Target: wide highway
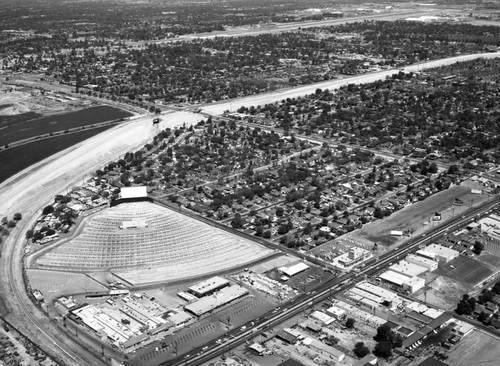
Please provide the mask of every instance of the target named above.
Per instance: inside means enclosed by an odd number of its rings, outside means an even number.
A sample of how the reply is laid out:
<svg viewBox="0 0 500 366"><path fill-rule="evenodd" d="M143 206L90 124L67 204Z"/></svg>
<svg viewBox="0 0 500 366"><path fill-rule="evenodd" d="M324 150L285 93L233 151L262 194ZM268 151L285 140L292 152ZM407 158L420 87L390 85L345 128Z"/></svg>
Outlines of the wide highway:
<svg viewBox="0 0 500 366"><path fill-rule="evenodd" d="M314 290L298 296L252 321L245 324L226 333L217 340L213 340L206 344L197 348L186 354L164 363L164 365L175 366L196 366L208 361L253 338L258 334L271 328L304 311L309 307L330 297L364 279L374 275L384 268L401 259L409 253L415 251L420 247L431 243L441 236L463 227L467 224L478 219L500 205L500 196L496 196L479 206L470 209L464 214L451 219L446 222L394 249L387 252L380 256L369 261L357 272L352 272L326 282Z"/></svg>

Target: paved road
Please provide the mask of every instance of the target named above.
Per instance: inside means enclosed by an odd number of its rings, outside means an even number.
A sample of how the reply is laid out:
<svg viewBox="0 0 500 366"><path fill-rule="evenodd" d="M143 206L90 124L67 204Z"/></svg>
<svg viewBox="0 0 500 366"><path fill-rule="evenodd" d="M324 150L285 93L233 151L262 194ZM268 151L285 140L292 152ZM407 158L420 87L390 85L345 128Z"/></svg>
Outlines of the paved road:
<svg viewBox="0 0 500 366"><path fill-rule="evenodd" d="M9 309L7 319L32 339L36 341L53 354L55 352L64 363L69 365L80 364L98 364L94 356L68 338L61 337L61 333L51 325L31 302L24 292L21 261L23 234L32 224L39 214L39 208L51 202L56 194L63 192L100 166L128 151L136 149L151 139L154 134L149 121L138 121L124 124L76 146L53 156L10 179L0 185L0 212L11 215L15 212L22 212L24 218L4 243L0 263L0 272L7 281L2 281L0 292ZM305 87L231 101L222 106L222 110L229 109L233 105L251 105L268 103L286 98L310 93L317 88L333 88L352 83L365 83L385 78L400 70L391 70L332 82L321 83ZM417 71L426 67L432 67L482 57L499 57L500 53L468 55L406 67L407 71ZM123 141L116 141L114 135L118 129L127 129L127 134ZM208 113L214 113L221 109L221 105L207 106L203 110Z"/></svg>
<svg viewBox="0 0 500 366"><path fill-rule="evenodd" d="M426 233L414 238L405 244L378 257L365 264L359 272L352 272L322 284L316 289L283 304L279 307L244 325L230 331L219 338L222 342L212 341L191 351L188 355L183 355L164 364L171 366L189 365L194 366L208 361L253 338L260 333L298 314L313 305L324 300L369 277L374 276L384 268L401 259L409 253L416 250L422 245L426 245L434 241L442 235L462 227L467 223L483 215L490 210L500 205L500 196L498 196L478 207L472 208L464 215L456 217ZM490 334L497 335L497 333L490 330ZM488 328L482 330L488 331Z"/></svg>

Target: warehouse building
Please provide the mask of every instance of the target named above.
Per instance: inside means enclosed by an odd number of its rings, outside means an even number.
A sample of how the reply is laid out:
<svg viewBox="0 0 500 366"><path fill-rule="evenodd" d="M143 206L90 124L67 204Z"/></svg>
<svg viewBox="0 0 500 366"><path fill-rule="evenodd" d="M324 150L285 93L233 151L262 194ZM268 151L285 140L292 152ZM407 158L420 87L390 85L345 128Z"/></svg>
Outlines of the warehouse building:
<svg viewBox="0 0 500 366"><path fill-rule="evenodd" d="M438 260L437 255L436 253L428 251L424 249L420 249L416 251L416 255L420 257L421 257L436 261Z"/></svg>
<svg viewBox="0 0 500 366"><path fill-rule="evenodd" d="M428 272L428 268L426 267L411 263L405 260L400 261L400 262L389 267L389 269L393 271L409 277L412 277L417 276L423 273Z"/></svg>
<svg viewBox="0 0 500 366"><path fill-rule="evenodd" d="M415 276L409 279L405 282L403 284L403 289L408 291L409 293L413 293L425 287L425 279Z"/></svg>
<svg viewBox="0 0 500 366"><path fill-rule="evenodd" d="M300 262L296 264L288 267L279 267L278 272L288 277L292 277L310 268L308 265L302 262Z"/></svg>
<svg viewBox="0 0 500 366"><path fill-rule="evenodd" d="M310 316L310 318L316 321L320 324L324 326L324 325L328 325L332 323L335 319L324 313L320 311L314 311Z"/></svg>
<svg viewBox="0 0 500 366"><path fill-rule="evenodd" d="M402 287L403 285L410 277L397 272L391 270L387 270L379 275L380 279L391 284L394 284Z"/></svg>
<svg viewBox="0 0 500 366"><path fill-rule="evenodd" d="M429 258L418 255L412 254L408 254L406 258L406 262L417 264L417 265L426 267L431 272L437 269L438 267L438 262L435 260L429 259Z"/></svg>
<svg viewBox="0 0 500 366"><path fill-rule="evenodd" d="M219 276L215 276L199 283L188 288L188 291L194 295L199 298L210 295L230 285L229 281Z"/></svg>
<svg viewBox="0 0 500 366"><path fill-rule="evenodd" d="M458 257L459 253L458 251L439 245L435 244L431 244L424 249L429 252L435 253L437 257L436 259L442 262L446 263L457 257Z"/></svg>
<svg viewBox="0 0 500 366"><path fill-rule="evenodd" d="M346 311L334 305L333 306L327 309L326 312L329 315L337 320L341 320L345 318L346 314Z"/></svg>
<svg viewBox="0 0 500 366"><path fill-rule="evenodd" d="M233 286L226 287L215 293L211 296L206 296L193 303L186 305L184 308L186 311L196 316L200 317L210 312L215 309L230 303L235 300L240 298L248 294L250 292L248 290L240 286L236 285L231 285Z"/></svg>

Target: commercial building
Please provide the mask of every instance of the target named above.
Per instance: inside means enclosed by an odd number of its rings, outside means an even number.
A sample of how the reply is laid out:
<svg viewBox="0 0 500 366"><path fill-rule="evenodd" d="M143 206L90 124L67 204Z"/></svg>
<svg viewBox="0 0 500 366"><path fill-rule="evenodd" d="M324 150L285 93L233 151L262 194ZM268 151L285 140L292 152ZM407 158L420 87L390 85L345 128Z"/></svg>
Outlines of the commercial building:
<svg viewBox="0 0 500 366"><path fill-rule="evenodd" d="M428 269L429 268L412 263L411 263L405 260L400 261L400 262L393 265L388 268L393 271L409 277L412 277L417 276L428 271Z"/></svg>
<svg viewBox="0 0 500 366"><path fill-rule="evenodd" d="M215 276L190 287L189 287L188 291L194 295L199 298L210 295L219 290L230 285L229 281L219 276Z"/></svg>
<svg viewBox="0 0 500 366"><path fill-rule="evenodd" d="M368 282L361 282L356 285L356 288L358 288L381 298L380 303L384 305L392 308L396 307L402 303L402 299L398 297L398 296L395 292L391 291L379 286L374 285Z"/></svg>
<svg viewBox="0 0 500 366"><path fill-rule="evenodd" d="M248 294L248 290L240 286L232 285L233 286L226 287L215 293L211 296L207 296L203 297L197 301L187 305L184 308L186 311L199 317L208 313L217 308L227 304Z"/></svg>
<svg viewBox="0 0 500 366"><path fill-rule="evenodd" d="M336 257L333 264L337 264L341 267L345 268L347 267L351 267L369 259L372 257L372 252L366 249L358 247L351 247L348 252Z"/></svg>
<svg viewBox="0 0 500 366"><path fill-rule="evenodd" d="M455 332L458 336L463 337L464 337L469 334L474 330L475 330L475 326L471 324L462 321L458 321L456 326L453 328L453 332Z"/></svg>
<svg viewBox="0 0 500 366"><path fill-rule="evenodd" d="M418 255L412 254L408 254L406 258L407 262L416 264L420 266L426 267L431 272L437 269L438 267L438 262L435 260L429 259L429 258Z"/></svg>
<svg viewBox="0 0 500 366"><path fill-rule="evenodd" d="M459 253L458 251L439 245L435 244L431 244L425 248L426 251L431 252L436 254L437 258L440 262L444 262L446 263L457 257L458 257Z"/></svg>
<svg viewBox="0 0 500 366"><path fill-rule="evenodd" d="M300 262L296 264L288 267L281 267L278 269L279 273L280 273L287 276L288 277L292 277L310 268L308 265L302 262Z"/></svg>

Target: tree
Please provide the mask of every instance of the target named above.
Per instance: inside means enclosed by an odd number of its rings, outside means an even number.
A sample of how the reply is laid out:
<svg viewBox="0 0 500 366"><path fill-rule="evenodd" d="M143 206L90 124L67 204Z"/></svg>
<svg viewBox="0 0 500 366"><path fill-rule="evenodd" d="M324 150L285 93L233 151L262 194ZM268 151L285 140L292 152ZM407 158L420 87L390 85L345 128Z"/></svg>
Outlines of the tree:
<svg viewBox="0 0 500 366"><path fill-rule="evenodd" d="M479 241L475 241L473 248L473 252L478 255L482 254L481 253L484 249L484 245L483 243Z"/></svg>
<svg viewBox="0 0 500 366"><path fill-rule="evenodd" d="M26 239L28 239L32 238L34 233L33 230L29 229L28 231L27 229L26 235Z"/></svg>
<svg viewBox="0 0 500 366"><path fill-rule="evenodd" d="M265 230L267 231L264 231L262 235L264 237L262 238L269 239L270 239L272 235L270 230Z"/></svg>
<svg viewBox="0 0 500 366"><path fill-rule="evenodd" d="M16 226L16 222L12 220L10 220L7 225L9 227L7 228L12 228Z"/></svg>
<svg viewBox="0 0 500 366"><path fill-rule="evenodd" d="M382 341L376 344L373 352L375 356L379 357L386 358L390 357L392 354L393 346L391 342L389 341Z"/></svg>
<svg viewBox="0 0 500 366"><path fill-rule="evenodd" d="M283 207L277 207L276 210L276 216L278 217L282 217L284 213L284 211Z"/></svg>
<svg viewBox="0 0 500 366"><path fill-rule="evenodd" d="M354 328L355 323L355 319L353 318L347 318L346 323L345 322L346 327L350 329Z"/></svg>
<svg viewBox="0 0 500 366"><path fill-rule="evenodd" d="M377 329L377 334L373 337L375 341L380 342L386 340L391 340L391 332L392 332L391 328L389 324L381 324Z"/></svg>
<svg viewBox="0 0 500 366"><path fill-rule="evenodd" d="M243 221L240 214L238 213L237 213L231 222L231 226L236 229L243 227Z"/></svg>
<svg viewBox="0 0 500 366"><path fill-rule="evenodd" d="M35 231L37 232L34 232L32 240L34 242L41 240L43 237L43 233L42 235L39 231Z"/></svg>
<svg viewBox="0 0 500 366"><path fill-rule="evenodd" d="M43 215L47 215L53 212L54 211L54 207L51 205L49 205L45 207L42 212Z"/></svg>
<svg viewBox="0 0 500 366"><path fill-rule="evenodd" d="M15 213L13 217L13 218L15 221L19 221L23 218L22 217L21 213Z"/></svg>
<svg viewBox="0 0 500 366"><path fill-rule="evenodd" d="M354 352L357 357L362 358L369 354L370 352L369 348L362 342L357 342L355 345Z"/></svg>

